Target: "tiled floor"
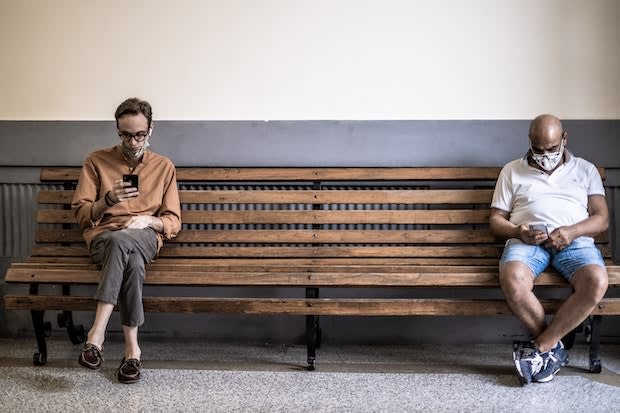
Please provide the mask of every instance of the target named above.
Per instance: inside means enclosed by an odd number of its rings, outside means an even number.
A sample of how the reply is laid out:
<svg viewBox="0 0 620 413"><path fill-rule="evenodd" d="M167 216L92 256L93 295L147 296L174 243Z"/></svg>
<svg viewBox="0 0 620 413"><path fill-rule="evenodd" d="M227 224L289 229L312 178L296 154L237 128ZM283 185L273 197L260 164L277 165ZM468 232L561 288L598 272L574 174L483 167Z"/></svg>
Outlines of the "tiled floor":
<svg viewBox="0 0 620 413"><path fill-rule="evenodd" d="M587 373L587 348L579 346L571 351L571 363L550 383L520 387L513 371L510 345L440 346L377 346L324 346L317 352L317 371L305 372L305 350L304 346L234 344L191 341L142 342L143 360L143 381L133 385L122 385L116 382L115 371L122 353L122 344L108 341L105 346L105 367L100 371L90 371L79 366L76 361L80 346L75 346L61 336L49 340L48 364L43 367L32 367L33 339L0 339L0 412L45 411L170 411L335 412L470 411L475 412L498 411L545 411L590 411L603 412L620 411L620 345L604 345L602 356L604 371L599 375Z"/></svg>

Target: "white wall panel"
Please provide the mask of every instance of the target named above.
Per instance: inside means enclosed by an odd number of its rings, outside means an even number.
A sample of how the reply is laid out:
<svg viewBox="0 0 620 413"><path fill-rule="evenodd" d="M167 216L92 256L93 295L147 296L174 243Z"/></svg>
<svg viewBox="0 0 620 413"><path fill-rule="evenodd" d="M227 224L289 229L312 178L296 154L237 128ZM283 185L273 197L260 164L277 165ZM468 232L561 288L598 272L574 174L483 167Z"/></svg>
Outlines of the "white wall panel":
<svg viewBox="0 0 620 413"><path fill-rule="evenodd" d="M137 95L152 101L157 119L179 120L348 119L529 119L543 111L574 119L620 119L620 2L616 0L223 0L82 1L78 0L34 1L6 0L0 1L0 91L0 120L109 120L117 104L126 96Z"/></svg>

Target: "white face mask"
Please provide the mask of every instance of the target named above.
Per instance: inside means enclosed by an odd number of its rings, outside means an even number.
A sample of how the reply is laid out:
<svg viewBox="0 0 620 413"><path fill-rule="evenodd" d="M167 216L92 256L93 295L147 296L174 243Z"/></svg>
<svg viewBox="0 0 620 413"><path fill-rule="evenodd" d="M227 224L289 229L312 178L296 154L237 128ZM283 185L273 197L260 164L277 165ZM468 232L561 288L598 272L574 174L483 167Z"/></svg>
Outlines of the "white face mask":
<svg viewBox="0 0 620 413"><path fill-rule="evenodd" d="M533 161L543 169L546 171L550 171L554 169L561 162L564 150L563 139L557 152L547 152L543 154L537 154L533 152L530 141L530 155Z"/></svg>
<svg viewBox="0 0 620 413"><path fill-rule="evenodd" d="M150 135L145 138L145 139L141 146L138 150L134 152L131 148L126 145L124 141L121 143L124 153L130 158L137 160L141 158L146 150L150 145L149 141Z"/></svg>

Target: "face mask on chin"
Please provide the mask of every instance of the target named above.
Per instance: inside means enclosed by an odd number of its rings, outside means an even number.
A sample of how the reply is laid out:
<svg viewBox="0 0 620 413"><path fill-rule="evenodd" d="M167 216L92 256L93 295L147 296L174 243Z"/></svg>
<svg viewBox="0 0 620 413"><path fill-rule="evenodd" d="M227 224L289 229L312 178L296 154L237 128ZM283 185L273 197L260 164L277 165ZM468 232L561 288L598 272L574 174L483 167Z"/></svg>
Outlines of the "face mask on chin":
<svg viewBox="0 0 620 413"><path fill-rule="evenodd" d="M555 152L550 152L542 154L535 154L531 147L531 141L530 144L530 155L533 161L538 165L545 171L550 171L557 167L557 165L561 162L564 150L564 145L562 140L559 150Z"/></svg>
<svg viewBox="0 0 620 413"><path fill-rule="evenodd" d="M150 145L149 141L149 137L147 137L142 144L142 145L137 151L133 151L125 142L120 143L124 154L131 159L135 160L139 160L143 155L146 150Z"/></svg>

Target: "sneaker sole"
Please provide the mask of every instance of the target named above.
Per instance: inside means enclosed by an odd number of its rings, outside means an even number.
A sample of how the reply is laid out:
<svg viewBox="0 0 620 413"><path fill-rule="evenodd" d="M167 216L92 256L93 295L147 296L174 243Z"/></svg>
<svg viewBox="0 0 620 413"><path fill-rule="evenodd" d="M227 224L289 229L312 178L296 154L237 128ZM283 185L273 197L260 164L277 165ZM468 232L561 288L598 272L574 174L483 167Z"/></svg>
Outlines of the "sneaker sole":
<svg viewBox="0 0 620 413"><path fill-rule="evenodd" d="M552 381L560 370L560 368L556 369L551 375L546 377L542 379L533 379L533 382L538 383L546 383ZM565 360L561 362L560 367L564 367L569 364L568 355Z"/></svg>
<svg viewBox="0 0 620 413"><path fill-rule="evenodd" d="M553 380L560 369L559 368L553 372L552 373L550 376L540 379L533 380L535 381L533 382L540 383L545 383L549 382Z"/></svg>

